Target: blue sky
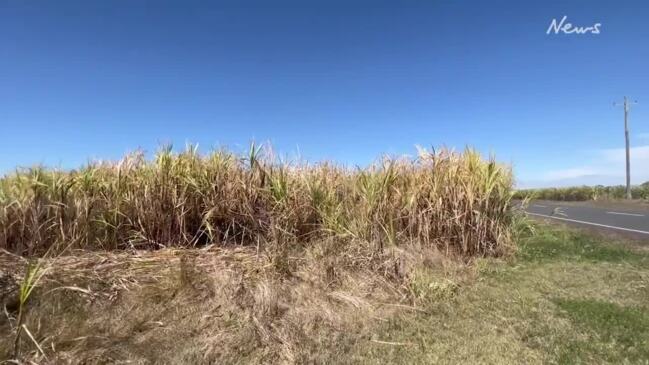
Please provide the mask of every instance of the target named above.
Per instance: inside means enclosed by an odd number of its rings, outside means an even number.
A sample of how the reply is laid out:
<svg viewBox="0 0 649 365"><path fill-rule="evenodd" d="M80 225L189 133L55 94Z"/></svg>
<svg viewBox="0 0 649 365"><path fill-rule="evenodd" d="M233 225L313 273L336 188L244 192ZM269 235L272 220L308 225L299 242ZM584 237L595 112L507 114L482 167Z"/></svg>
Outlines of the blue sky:
<svg viewBox="0 0 649 365"><path fill-rule="evenodd" d="M73 168L92 158L113 159L139 147L153 152L159 144L195 142L204 148L220 144L242 150L252 139L272 142L277 151L289 154L297 152L309 160L333 159L347 164L366 164L382 153L399 154L415 153L414 145L462 147L469 145L514 165L520 186L624 183L622 109L611 104L626 95L640 102L631 111L634 183L649 179L649 4L645 1L548 1L532 3L519 1L209 1L0 1L0 172L36 163ZM600 34L545 34L552 20L565 16L578 27L601 23Z"/></svg>

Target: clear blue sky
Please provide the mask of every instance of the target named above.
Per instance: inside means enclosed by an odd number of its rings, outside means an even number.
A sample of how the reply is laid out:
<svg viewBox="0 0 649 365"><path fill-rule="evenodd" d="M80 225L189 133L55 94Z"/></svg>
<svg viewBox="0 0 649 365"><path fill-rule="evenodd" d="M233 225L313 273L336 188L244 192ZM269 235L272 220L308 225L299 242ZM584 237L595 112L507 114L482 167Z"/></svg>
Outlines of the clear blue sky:
<svg viewBox="0 0 649 365"><path fill-rule="evenodd" d="M500 160L513 163L522 186L577 183L624 182L620 150L623 146L622 109L611 104L626 94L640 102L631 110L635 180L649 178L649 4L645 1L548 1L532 3L521 1L209 1L0 1L0 172L36 163L73 168L91 158L112 159L139 147L152 152L163 141L182 147L188 140L204 147L221 144L243 149L250 140L271 141L281 153L299 152L309 160L332 159L351 164L365 164L382 153L414 153L414 145L463 147L469 144L486 153L493 151ZM546 35L551 20L565 16L578 27L601 23L601 34Z"/></svg>

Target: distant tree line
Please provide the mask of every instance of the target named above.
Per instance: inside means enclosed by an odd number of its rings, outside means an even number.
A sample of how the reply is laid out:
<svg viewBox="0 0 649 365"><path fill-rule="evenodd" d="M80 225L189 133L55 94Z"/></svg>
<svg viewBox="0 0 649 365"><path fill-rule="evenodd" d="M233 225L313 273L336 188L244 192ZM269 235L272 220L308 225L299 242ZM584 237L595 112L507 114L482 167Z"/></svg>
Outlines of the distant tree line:
<svg viewBox="0 0 649 365"><path fill-rule="evenodd" d="M535 199L547 200L570 201L607 200L611 200L624 199L626 190L624 185L610 186L596 185L598 186L580 186L556 188L550 188L528 189L517 190L514 194L514 199L521 199L530 196ZM649 200L649 180L640 185L633 186L631 190L633 199L645 200Z"/></svg>

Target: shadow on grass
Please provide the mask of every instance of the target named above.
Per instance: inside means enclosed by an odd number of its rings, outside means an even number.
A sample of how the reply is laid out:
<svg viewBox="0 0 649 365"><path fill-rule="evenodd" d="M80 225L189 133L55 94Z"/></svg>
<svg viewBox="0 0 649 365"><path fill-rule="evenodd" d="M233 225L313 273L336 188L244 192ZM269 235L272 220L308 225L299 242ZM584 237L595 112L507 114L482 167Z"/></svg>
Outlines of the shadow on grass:
<svg viewBox="0 0 649 365"><path fill-rule="evenodd" d="M568 318L578 330L586 334L586 339L567 339L561 347L559 363L576 363L599 359L605 359L612 362L645 361L649 360L649 310L639 307L623 307L613 303L589 299L583 300L575 300L557 299L555 301L562 315Z"/></svg>

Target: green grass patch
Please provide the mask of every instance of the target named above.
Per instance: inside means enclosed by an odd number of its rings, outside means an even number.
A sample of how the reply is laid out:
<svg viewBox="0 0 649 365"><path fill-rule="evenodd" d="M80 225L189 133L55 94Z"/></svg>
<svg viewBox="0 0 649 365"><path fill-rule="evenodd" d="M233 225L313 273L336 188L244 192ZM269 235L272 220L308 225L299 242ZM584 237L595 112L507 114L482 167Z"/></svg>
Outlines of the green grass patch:
<svg viewBox="0 0 649 365"><path fill-rule="evenodd" d="M603 358L613 362L631 361L636 362L649 359L649 311L642 307L624 307L614 303L589 299L579 300L557 299L556 303L562 314L569 318L576 328L585 333L586 338L582 340L573 340L562 346L561 361L565 363L581 362Z"/></svg>
<svg viewBox="0 0 649 365"><path fill-rule="evenodd" d="M563 261L580 261L617 263L622 262L649 265L649 254L632 250L622 245L605 241L601 238L570 229L546 227L537 230L539 234L521 239L519 246L519 256L522 261L532 262Z"/></svg>

